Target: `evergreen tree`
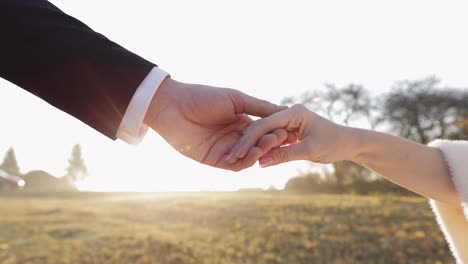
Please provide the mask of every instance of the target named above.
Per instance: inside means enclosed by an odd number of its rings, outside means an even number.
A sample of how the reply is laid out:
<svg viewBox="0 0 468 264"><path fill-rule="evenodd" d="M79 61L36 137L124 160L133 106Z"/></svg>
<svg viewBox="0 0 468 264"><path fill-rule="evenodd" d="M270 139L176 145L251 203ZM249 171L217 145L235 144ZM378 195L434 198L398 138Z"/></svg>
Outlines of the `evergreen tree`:
<svg viewBox="0 0 468 264"><path fill-rule="evenodd" d="M8 173L12 175L20 175L20 171L16 158L14 150L11 146L6 153L2 163L0 166L0 170L1 169Z"/></svg>
<svg viewBox="0 0 468 264"><path fill-rule="evenodd" d="M66 176L70 182L76 182L85 179L87 176L87 168L82 157L82 152L81 145L77 144L73 147L71 157L68 161L69 165L67 169L66 168L67 172Z"/></svg>

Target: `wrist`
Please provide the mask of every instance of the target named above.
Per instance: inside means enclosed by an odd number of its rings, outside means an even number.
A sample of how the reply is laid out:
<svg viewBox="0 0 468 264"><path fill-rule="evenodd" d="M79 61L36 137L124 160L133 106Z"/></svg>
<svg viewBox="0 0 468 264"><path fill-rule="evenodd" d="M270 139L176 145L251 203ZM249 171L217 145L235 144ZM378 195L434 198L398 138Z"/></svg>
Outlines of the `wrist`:
<svg viewBox="0 0 468 264"><path fill-rule="evenodd" d="M344 132L348 148L348 153L344 159L350 161L357 163L361 163L361 161L366 152L367 146L370 141L368 139L368 130L350 127L345 127Z"/></svg>
<svg viewBox="0 0 468 264"><path fill-rule="evenodd" d="M175 99L173 95L177 92L175 91L179 83L168 76L162 81L152 99L147 112L144 119L144 123L153 129L157 132L159 132L161 118L160 117L163 112L173 103Z"/></svg>

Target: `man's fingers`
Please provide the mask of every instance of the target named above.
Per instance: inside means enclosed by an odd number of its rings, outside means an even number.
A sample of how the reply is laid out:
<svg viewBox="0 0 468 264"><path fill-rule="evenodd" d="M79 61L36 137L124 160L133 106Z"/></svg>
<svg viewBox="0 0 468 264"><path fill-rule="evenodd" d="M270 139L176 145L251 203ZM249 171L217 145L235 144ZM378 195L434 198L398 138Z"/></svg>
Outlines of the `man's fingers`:
<svg viewBox="0 0 468 264"><path fill-rule="evenodd" d="M240 114L239 116L238 114L238 118L237 122L234 123L234 129L237 131L242 131L244 130L253 123L254 123L254 120L246 114Z"/></svg>
<svg viewBox="0 0 468 264"><path fill-rule="evenodd" d="M259 147L252 147L254 148L250 149L248 153L244 159L238 161L238 162L242 169L250 167L254 165L264 153L263 152Z"/></svg>
<svg viewBox="0 0 468 264"><path fill-rule="evenodd" d="M249 150L249 151L245 158L238 160L233 164L229 164L227 165L228 169L236 171L239 171L252 166L258 161L260 157L264 154L262 150L258 147L254 147Z"/></svg>
<svg viewBox="0 0 468 264"><path fill-rule="evenodd" d="M284 129L277 129L270 134L265 135L259 140L257 145L251 148L245 156L244 158L240 159L236 159L235 163L231 163L229 167L234 170L239 170L244 169L253 165L258 161L258 159L272 149L279 147L287 140L288 134Z"/></svg>
<svg viewBox="0 0 468 264"><path fill-rule="evenodd" d="M243 158L247 153L249 149L256 145L257 141L264 135L276 129L285 127L288 122L294 118L294 113L288 110L286 110L274 114L268 117L258 120L245 130L242 136L233 148L229 156L230 162L234 162L236 158Z"/></svg>
<svg viewBox="0 0 468 264"><path fill-rule="evenodd" d="M234 96L238 98L234 99L237 100L237 105L241 107L237 110L250 115L260 117L266 117L277 112L284 110L288 108L287 106L279 106L268 101L259 99L243 93L239 91L236 91Z"/></svg>
<svg viewBox="0 0 468 264"><path fill-rule="evenodd" d="M298 139L299 141L298 133L297 131L289 132L288 130L287 135L287 137L285 141L281 144L284 145L297 143Z"/></svg>
<svg viewBox="0 0 468 264"><path fill-rule="evenodd" d="M270 133L264 136L258 141L257 146L258 147L262 150L263 154L267 153L271 149L279 147L286 141L288 137L288 133L283 129L277 129Z"/></svg>
<svg viewBox="0 0 468 264"><path fill-rule="evenodd" d="M305 142L300 142L300 143L283 147L273 149L259 159L259 163L261 167L266 167L283 163L296 160L301 160L306 156L307 148Z"/></svg>

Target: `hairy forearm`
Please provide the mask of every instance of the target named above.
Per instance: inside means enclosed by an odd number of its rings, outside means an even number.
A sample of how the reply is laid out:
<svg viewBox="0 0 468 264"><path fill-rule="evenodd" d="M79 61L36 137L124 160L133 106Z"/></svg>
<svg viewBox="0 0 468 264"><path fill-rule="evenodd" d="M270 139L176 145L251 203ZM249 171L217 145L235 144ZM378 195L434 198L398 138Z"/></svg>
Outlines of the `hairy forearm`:
<svg viewBox="0 0 468 264"><path fill-rule="evenodd" d="M351 160L368 168L378 173L391 181L419 194L438 201L451 205L459 205L459 198L453 183L446 163L439 149L426 146L402 138L368 130L349 128L348 134L352 137L356 151Z"/></svg>

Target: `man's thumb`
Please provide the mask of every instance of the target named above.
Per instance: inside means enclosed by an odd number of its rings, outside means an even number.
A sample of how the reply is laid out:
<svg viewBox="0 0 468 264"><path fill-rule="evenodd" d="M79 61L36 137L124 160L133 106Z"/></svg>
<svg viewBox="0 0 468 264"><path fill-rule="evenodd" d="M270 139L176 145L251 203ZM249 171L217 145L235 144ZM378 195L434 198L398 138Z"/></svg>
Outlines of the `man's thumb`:
<svg viewBox="0 0 468 264"><path fill-rule="evenodd" d="M248 95L241 92L239 92L239 98L241 102L242 108L243 113L254 116L261 117L266 117L271 115L277 112L284 110L288 108L287 106L279 106L268 101L259 99Z"/></svg>
<svg viewBox="0 0 468 264"><path fill-rule="evenodd" d="M261 167L266 167L283 163L296 160L302 160L306 159L306 145L301 142L296 144L283 147L277 148L271 150L259 159L259 163Z"/></svg>

